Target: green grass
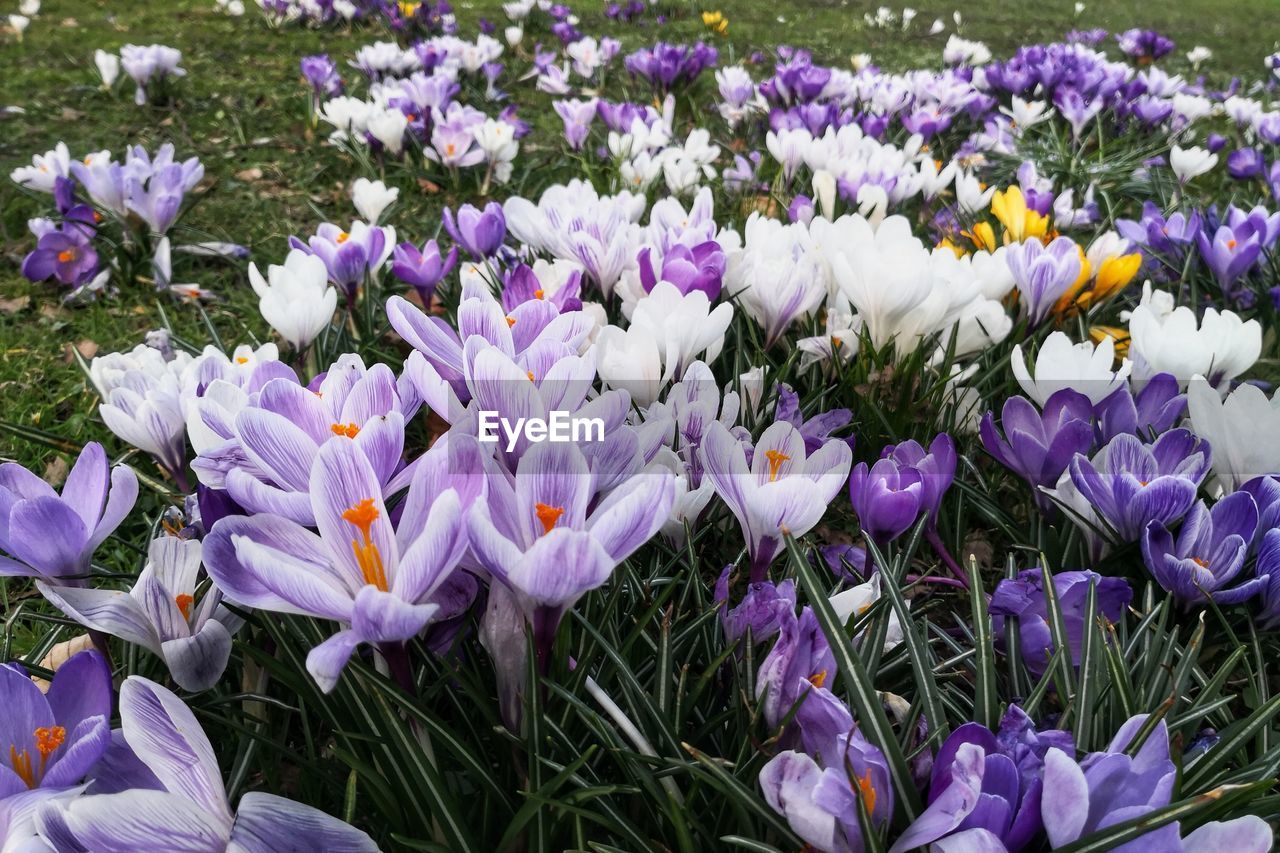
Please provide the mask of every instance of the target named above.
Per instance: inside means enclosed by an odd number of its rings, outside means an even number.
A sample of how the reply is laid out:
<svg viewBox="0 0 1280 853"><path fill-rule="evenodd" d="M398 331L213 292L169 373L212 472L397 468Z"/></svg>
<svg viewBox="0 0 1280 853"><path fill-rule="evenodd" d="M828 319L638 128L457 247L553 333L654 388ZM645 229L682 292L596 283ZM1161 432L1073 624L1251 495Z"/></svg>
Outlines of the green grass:
<svg viewBox="0 0 1280 853"><path fill-rule="evenodd" d="M181 156L199 155L207 169L197 208L181 222L174 242L212 238L247 244L260 265L281 260L289 233L307 234L320 222L354 217L344 189L358 169L310 133L296 64L302 55L328 50L342 64L359 45L384 37L379 29L338 30L268 29L254 8L238 20L216 12L212 0L47 0L22 42L0 41L0 67L6 68L4 104L24 111L0 117L0 242L0 421L51 432L74 443L103 438L114 450L124 450L97 421L95 397L84 382L68 347L103 353L131 347L162 322L161 306L177 333L200 343L208 338L198 311L165 299L162 307L146 285L130 287L117 298L79 309L61 308L53 286L27 283L18 268L32 241L24 223L42 206L7 180L8 171L63 139L75 155L106 148L118 153L127 145L173 142ZM1181 53L1198 43L1215 50L1210 73L1260 75L1262 58L1274 49L1280 14L1276 0L1188 0L1175 6L1123 0L1092 3L1078 19L1070 2L1016 4L987 1L962 6L964 36L986 41L998 57L1027 42L1056 38L1072 27L1159 26L1179 43L1170 67L1187 70ZM866 28L862 15L879 4L814 0L776 4L727 0L718 5L730 19L729 36L719 42L726 62L784 43L805 45L822 61L841 64L853 53L867 52L884 67L938 66L945 36L925 36L932 19L942 17L951 31L952 4L917 3L918 16L909 33ZM170 103L135 107L127 80L112 94L100 90L91 57L96 48L113 50L128 42L170 44L182 50L188 76L177 83ZM237 342L266 334L247 284L244 263L201 262L175 255L177 281L196 281L220 294L207 313L224 341ZM585 33L619 35L628 50L657 38L686 42L704 36L696 6L676 4L669 25L618 26L602 18L603 2L574 2ZM409 175L401 175L402 199L389 221L404 235L420 240L438 230L440 204L455 201L447 194L427 195ZM526 83L509 86L525 118L550 131L559 125L547 98ZM0 433L0 455L41 469L58 451L5 433ZM480 16L503 22L499 0L458 4L462 33L474 33ZM554 165L558 159L553 132L540 153L535 138L521 153ZM514 60L521 71L528 57Z"/></svg>

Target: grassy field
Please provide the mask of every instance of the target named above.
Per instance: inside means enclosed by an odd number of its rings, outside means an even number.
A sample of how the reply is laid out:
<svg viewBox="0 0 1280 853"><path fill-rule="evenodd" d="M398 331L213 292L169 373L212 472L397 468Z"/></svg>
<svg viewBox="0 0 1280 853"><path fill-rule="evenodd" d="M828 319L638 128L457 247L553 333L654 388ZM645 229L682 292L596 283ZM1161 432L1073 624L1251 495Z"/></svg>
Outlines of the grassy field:
<svg viewBox="0 0 1280 853"><path fill-rule="evenodd" d="M174 242L196 239L230 240L248 245L261 265L282 259L289 233L307 234L322 220L348 220L354 216L344 189L356 171L308 130L297 64L300 56L326 50L343 63L359 45L381 38L380 30L269 30L253 8L239 20L217 13L211 0L47 0L20 44L9 36L0 42L0 66L6 69L0 119L0 170L5 174L62 139L76 157L90 151L173 141L180 156L198 155L207 168L196 211L182 222ZM41 208L5 178L0 201L0 422L54 433L74 443L104 438L112 450L123 450L96 419L96 396L87 389L70 348L87 356L130 347L167 320L179 334L201 342L209 338L197 311L136 287L85 309L62 308L52 286L25 282L18 267L32 243L24 222ZM986 42L998 57L1027 42L1057 38L1073 27L1157 26L1179 43L1170 67L1185 68L1184 51L1202 43L1216 52L1206 70L1225 81L1229 74L1261 75L1261 58L1278 46L1271 41L1280 31L1278 0L1185 0L1176 4L1116 0L1092 3L1077 17L1070 2L1020 4L985 1L962 6L962 35ZM937 16L953 31L952 5L924 2L909 33L866 28L862 15L877 5L846 0L798 0L774 5L760 0L728 0L719 5L730 21L728 36L720 42L724 62L787 42L811 48L819 60L842 64L853 53L866 52L887 69L938 65L945 36L924 35ZM177 84L175 100L162 106L135 107L124 84L111 95L100 90L91 54L129 43L166 43L181 49L188 76ZM180 268L179 280L196 280L220 295L207 314L224 341L235 343L265 333L249 290L243 262ZM628 49L656 40L688 41L705 36L695 6L676 5L671 23L628 26L607 23L599 1L574 3L585 32L616 34ZM412 181L402 181L402 198L389 223L418 241L437 231L439 205L457 200L416 190ZM35 466L51 463L57 450L0 430L0 456ZM546 97L526 83L509 86L524 118L544 126L559 125ZM499 0L457 4L462 33L473 34L481 16L503 21ZM513 60L522 71L528 58Z"/></svg>

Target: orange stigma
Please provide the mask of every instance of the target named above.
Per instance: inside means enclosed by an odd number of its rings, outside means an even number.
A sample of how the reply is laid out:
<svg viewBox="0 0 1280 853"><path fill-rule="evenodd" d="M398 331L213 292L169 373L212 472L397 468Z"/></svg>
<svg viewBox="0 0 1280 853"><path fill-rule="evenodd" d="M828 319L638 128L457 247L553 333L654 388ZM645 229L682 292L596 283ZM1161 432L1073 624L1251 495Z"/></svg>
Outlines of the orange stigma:
<svg viewBox="0 0 1280 853"><path fill-rule="evenodd" d="M532 371L528 371L527 374L529 381L533 382L535 379L534 373Z"/></svg>
<svg viewBox="0 0 1280 853"><path fill-rule="evenodd" d="M773 449L765 451L765 455L769 466L769 481L772 482L776 481L781 464L791 458L785 454Z"/></svg>
<svg viewBox="0 0 1280 853"><path fill-rule="evenodd" d="M812 686L816 688L822 688L825 684L828 674L827 670L824 669L812 675L808 679Z"/></svg>
<svg viewBox="0 0 1280 853"><path fill-rule="evenodd" d="M381 516L372 498L366 498L344 511L341 517L359 530L362 540L352 540L352 549L366 584L374 586L384 592L389 591L385 570L378 547L371 539L371 526Z"/></svg>
<svg viewBox="0 0 1280 853"><path fill-rule="evenodd" d="M540 300L544 299L545 293L543 289L537 289L534 293L534 297Z"/></svg>
<svg viewBox="0 0 1280 853"><path fill-rule="evenodd" d="M60 263L69 263L75 261L78 257L78 252L73 248L68 248L58 253L57 258Z"/></svg>
<svg viewBox="0 0 1280 853"><path fill-rule="evenodd" d="M237 364L245 364L249 362L249 358L245 356L238 356L235 360Z"/></svg>
<svg viewBox="0 0 1280 853"><path fill-rule="evenodd" d="M860 795L868 813L873 814L877 800L877 793L871 780L871 771L869 767L862 776L857 778L857 790Z"/></svg>
<svg viewBox="0 0 1280 853"><path fill-rule="evenodd" d="M345 231L341 231L336 238L336 243L341 244L345 243L350 237L349 233Z"/></svg>
<svg viewBox="0 0 1280 853"><path fill-rule="evenodd" d="M1233 250L1237 247L1237 241L1234 239L1229 239L1226 244L1228 249Z"/></svg>
<svg viewBox="0 0 1280 853"><path fill-rule="evenodd" d="M194 601L194 596L187 594L180 594L175 597L175 603L184 619L190 620L190 611Z"/></svg>
<svg viewBox="0 0 1280 853"><path fill-rule="evenodd" d="M505 319L509 328L514 326L516 323L516 318L508 315Z"/></svg>
<svg viewBox="0 0 1280 853"><path fill-rule="evenodd" d="M49 758L65 742L66 730L61 726L35 728L33 733L40 758L38 768L33 766L30 751L26 749L19 751L15 745L10 746L10 765L15 774L31 789L37 787L39 779L42 778Z"/></svg>
<svg viewBox="0 0 1280 853"><path fill-rule="evenodd" d="M549 533L557 523L559 518L564 514L564 507L553 507L549 505L541 503L535 503L535 513L543 527L543 534Z"/></svg>
<svg viewBox="0 0 1280 853"><path fill-rule="evenodd" d="M355 438L358 434L360 430L359 426L354 423L341 424L339 423L333 423L330 428L332 433L337 436L345 436L349 438Z"/></svg>

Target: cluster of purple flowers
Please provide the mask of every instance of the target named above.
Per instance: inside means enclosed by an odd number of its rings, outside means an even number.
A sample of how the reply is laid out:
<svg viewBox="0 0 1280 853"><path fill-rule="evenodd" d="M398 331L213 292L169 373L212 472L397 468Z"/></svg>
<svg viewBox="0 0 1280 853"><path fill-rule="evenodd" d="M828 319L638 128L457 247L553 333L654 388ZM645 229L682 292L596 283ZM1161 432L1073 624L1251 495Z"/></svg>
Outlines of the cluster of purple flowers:
<svg viewBox="0 0 1280 853"><path fill-rule="evenodd" d="M691 86L701 73L707 69L715 66L719 55L717 49L703 42L696 42L693 46L660 42L649 48L643 48L632 53L624 59L626 70L634 77L645 79L656 93L663 95L676 89Z"/></svg>

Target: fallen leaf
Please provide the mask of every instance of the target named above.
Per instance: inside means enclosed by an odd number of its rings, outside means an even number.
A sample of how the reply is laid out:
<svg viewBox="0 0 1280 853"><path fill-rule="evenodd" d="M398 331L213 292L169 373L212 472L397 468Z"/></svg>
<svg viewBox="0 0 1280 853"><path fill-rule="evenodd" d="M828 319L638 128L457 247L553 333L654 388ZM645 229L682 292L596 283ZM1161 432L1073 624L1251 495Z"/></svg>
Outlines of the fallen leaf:
<svg viewBox="0 0 1280 853"><path fill-rule="evenodd" d="M48 654L40 661L40 667L55 672L68 660L77 653L92 649L93 645L91 637L86 633L54 645ZM44 692L48 690L50 682L33 676L32 681Z"/></svg>
<svg viewBox="0 0 1280 853"><path fill-rule="evenodd" d="M253 167L236 172L234 177L239 180L247 182L257 181L263 179L263 171L257 167Z"/></svg>
<svg viewBox="0 0 1280 853"><path fill-rule="evenodd" d="M12 315L27 309L30 306L31 300L30 296L25 295L9 299L0 299L0 314L8 315Z"/></svg>
<svg viewBox="0 0 1280 853"><path fill-rule="evenodd" d="M58 456L48 463L42 475L42 479L51 486L58 487L65 481L69 470L69 466L64 457Z"/></svg>
<svg viewBox="0 0 1280 853"><path fill-rule="evenodd" d="M424 178L419 178L417 182L420 188L425 192L429 194L436 194L441 191L441 187L437 184Z"/></svg>
<svg viewBox="0 0 1280 853"><path fill-rule="evenodd" d="M82 112L69 107L62 107L60 114L61 118L66 121L79 121L85 117L85 113Z"/></svg>
<svg viewBox="0 0 1280 853"><path fill-rule="evenodd" d="M64 361L69 364L76 362L74 353L78 351L82 358L88 360L93 358L99 350L99 346L95 341L88 339L84 339L74 344L68 343L64 345Z"/></svg>

